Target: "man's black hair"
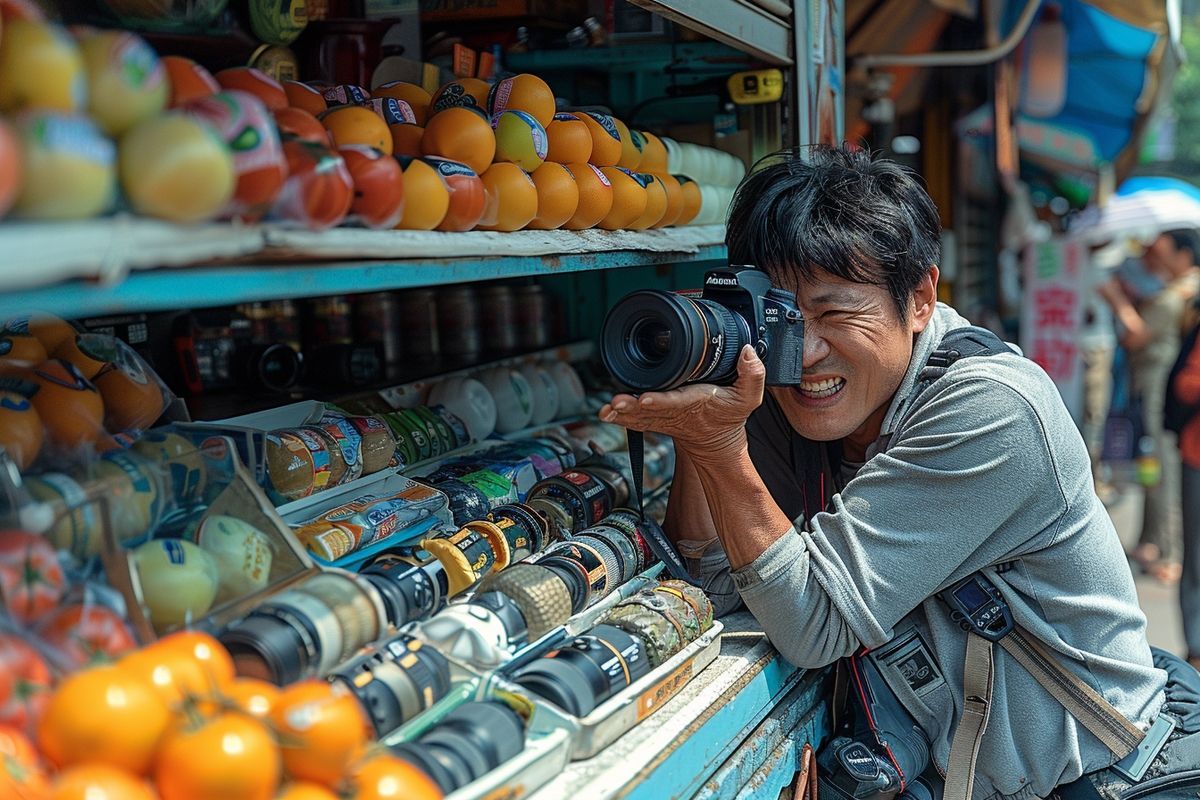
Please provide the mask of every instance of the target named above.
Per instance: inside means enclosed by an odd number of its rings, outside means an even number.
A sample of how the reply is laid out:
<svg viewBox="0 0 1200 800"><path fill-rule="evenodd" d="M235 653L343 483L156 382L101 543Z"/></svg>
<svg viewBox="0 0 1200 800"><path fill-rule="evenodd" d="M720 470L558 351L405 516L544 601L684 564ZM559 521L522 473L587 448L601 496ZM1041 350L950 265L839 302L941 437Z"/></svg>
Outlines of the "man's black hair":
<svg viewBox="0 0 1200 800"><path fill-rule="evenodd" d="M1186 249L1191 251L1193 259L1193 264L1200 260L1200 232L1194 229L1185 229L1166 230L1162 235L1169 237L1177 250L1182 250Z"/></svg>
<svg viewBox="0 0 1200 800"><path fill-rule="evenodd" d="M754 265L766 271L776 286L789 287L814 276L818 269L852 282L871 284L887 288L903 318L907 317L909 300L921 280L940 259L940 220L934 203L910 171L895 162L876 157L866 150L818 145L805 151L794 149L781 151L759 160L737 190L729 211L726 239L730 263Z"/></svg>

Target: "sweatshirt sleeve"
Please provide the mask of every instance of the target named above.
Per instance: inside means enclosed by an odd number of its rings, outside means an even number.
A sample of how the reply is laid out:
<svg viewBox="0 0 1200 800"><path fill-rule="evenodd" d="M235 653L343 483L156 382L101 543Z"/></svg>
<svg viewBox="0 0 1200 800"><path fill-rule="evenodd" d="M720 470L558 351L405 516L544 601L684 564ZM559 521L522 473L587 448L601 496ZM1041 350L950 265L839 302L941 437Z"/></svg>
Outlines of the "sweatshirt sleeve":
<svg viewBox="0 0 1200 800"><path fill-rule="evenodd" d="M832 501L831 510L815 515L808 530L785 536L751 564L732 573L741 597L779 651L798 667L820 667L852 653L860 646L877 647L892 639L894 626L924 601L948 585L984 567L1007 560L1044 532L1052 537L1067 505L1044 424L1026 394L988 376L963 377L927 391L934 393L901 425L887 451L874 456ZM1028 393L1053 403L1067 416L1049 379L1030 364Z"/></svg>

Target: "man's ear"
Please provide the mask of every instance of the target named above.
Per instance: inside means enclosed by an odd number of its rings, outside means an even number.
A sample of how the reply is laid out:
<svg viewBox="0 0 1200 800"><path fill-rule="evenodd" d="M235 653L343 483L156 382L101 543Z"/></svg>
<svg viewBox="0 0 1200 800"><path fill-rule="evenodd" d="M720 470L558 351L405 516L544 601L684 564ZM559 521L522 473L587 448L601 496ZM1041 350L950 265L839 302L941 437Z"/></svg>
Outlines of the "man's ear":
<svg viewBox="0 0 1200 800"><path fill-rule="evenodd" d="M913 291L913 304L911 316L911 329L914 334L923 331L928 324L935 310L937 299L937 285L940 273L937 265L932 265Z"/></svg>

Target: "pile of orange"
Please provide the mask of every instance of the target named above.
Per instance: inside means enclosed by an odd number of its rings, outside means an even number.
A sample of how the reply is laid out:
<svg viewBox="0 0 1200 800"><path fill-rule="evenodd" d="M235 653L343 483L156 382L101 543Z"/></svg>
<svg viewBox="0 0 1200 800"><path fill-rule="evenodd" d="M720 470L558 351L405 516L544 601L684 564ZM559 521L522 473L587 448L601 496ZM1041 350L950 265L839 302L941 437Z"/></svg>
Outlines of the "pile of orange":
<svg viewBox="0 0 1200 800"><path fill-rule="evenodd" d="M348 796L363 800L389 796L388 790L400 787L405 798L432 800L443 794L419 769L372 746L371 728L357 700L345 688L320 680L307 680L279 689L258 680L236 677L231 656L211 635L190 631L170 635L114 662L87 668L63 679L33 716L17 724L0 722L0 797L131 800L218 798L229 800L326 800Z"/></svg>

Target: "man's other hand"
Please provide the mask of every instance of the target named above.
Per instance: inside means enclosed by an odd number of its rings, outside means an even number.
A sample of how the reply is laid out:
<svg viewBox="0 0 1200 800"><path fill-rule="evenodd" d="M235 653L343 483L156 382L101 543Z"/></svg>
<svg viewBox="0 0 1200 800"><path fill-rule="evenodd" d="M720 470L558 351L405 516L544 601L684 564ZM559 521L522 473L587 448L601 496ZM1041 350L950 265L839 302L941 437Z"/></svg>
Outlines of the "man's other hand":
<svg viewBox="0 0 1200 800"><path fill-rule="evenodd" d="M672 437L676 446L686 451L689 457L700 464L719 463L744 450L746 446L745 427L748 416L761 404L765 382L765 367L750 345L746 345L739 355L737 380L730 386L696 384L665 392L648 392L637 397L627 394L618 394L600 409L599 418L634 430L655 432Z"/></svg>

